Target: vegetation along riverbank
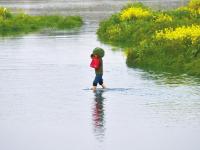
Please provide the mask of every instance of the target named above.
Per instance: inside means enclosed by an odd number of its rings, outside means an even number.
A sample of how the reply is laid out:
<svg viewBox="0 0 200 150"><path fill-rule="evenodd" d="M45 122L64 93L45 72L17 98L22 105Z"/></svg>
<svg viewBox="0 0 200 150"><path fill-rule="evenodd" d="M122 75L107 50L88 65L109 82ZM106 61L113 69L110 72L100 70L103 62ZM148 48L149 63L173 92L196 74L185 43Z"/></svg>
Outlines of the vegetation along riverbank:
<svg viewBox="0 0 200 150"><path fill-rule="evenodd" d="M111 44L117 46L122 47L125 51L127 55L127 65L131 67L138 67L143 69L156 71L161 72L185 73L191 75L200 76L200 0L191 0L186 6L171 10L152 10L151 8L147 7L140 3L134 3L128 4L118 13L114 14L109 18L101 22L99 28L97 32L99 39L103 42Z"/></svg>
<svg viewBox="0 0 200 150"><path fill-rule="evenodd" d="M61 16L57 15L51 16L33 16L23 13L14 14L6 8L2 7L0 7L0 36L4 36L20 34L32 32L40 30L46 28L54 29L58 29L62 30L65 29L69 29L77 27L80 27L83 23L82 18L78 16Z"/></svg>

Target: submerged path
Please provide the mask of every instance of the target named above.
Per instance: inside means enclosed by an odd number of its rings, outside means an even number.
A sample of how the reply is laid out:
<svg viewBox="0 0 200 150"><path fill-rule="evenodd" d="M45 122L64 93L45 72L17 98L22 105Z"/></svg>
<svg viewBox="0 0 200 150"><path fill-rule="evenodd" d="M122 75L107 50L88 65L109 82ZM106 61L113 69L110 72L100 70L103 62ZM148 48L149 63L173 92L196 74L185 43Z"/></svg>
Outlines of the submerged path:
<svg viewBox="0 0 200 150"><path fill-rule="evenodd" d="M199 79L185 76L174 76L167 74L158 74L148 73L141 70L128 68L125 63L126 59L123 53L118 49L103 44L98 41L95 33L98 26L98 21L92 20L86 20L85 25L80 29L68 31L59 31L45 32L19 37L0 39L0 145L0 149L5 150L64 150L68 149L79 150L110 150L112 149L119 150L123 149L128 150L138 149L136 150L200 150L199 140L200 136L200 83ZM89 68L90 56L92 49L97 46L99 46L105 49L106 53L104 60L104 79L106 84L111 90L94 93L88 89L91 85L94 75L93 69Z"/></svg>

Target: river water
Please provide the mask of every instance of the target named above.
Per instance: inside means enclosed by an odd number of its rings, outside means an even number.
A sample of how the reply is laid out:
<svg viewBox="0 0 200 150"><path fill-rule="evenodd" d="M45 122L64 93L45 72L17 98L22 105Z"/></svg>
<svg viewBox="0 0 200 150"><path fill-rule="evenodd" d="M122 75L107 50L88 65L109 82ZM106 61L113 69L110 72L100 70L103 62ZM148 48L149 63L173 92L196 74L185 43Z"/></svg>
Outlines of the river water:
<svg viewBox="0 0 200 150"><path fill-rule="evenodd" d="M105 45L99 42L95 33L100 19L107 16L111 13L118 10L115 6L125 1L105 1L92 1L91 5L103 5L107 6L108 14L101 10L88 17L87 11L80 7L77 12L82 14L85 19L85 23L83 27L69 31L47 31L16 37L0 38L0 149L3 150L107 150L134 150L200 150L200 80L196 78L184 75L180 76L176 76L165 73L161 74L157 74L145 72L139 69L131 69L126 66L126 59L123 53L120 49ZM106 54L104 58L104 79L105 83L109 89L104 91L98 91L94 93L90 89L94 76L94 71L89 67L91 50L97 46L99 46L105 49ZM13 1L0 1L0 4L14 9L19 8L24 8L27 12L34 13L44 13L33 9L38 5L45 6L47 12L50 7L55 5L63 6L67 1L51 1L46 5L46 1ZM91 2L75 1L69 1L71 5L80 4L88 6ZM113 5L112 9L108 9L110 5Z"/></svg>

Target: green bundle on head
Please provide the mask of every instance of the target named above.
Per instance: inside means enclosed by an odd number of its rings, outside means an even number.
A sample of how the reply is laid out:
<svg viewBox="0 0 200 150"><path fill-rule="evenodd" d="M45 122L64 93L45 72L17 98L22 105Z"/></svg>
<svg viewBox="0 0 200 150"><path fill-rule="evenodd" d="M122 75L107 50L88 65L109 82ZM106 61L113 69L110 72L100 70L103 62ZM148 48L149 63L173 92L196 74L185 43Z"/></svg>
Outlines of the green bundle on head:
<svg viewBox="0 0 200 150"><path fill-rule="evenodd" d="M104 57L104 50L102 48L96 47L93 51L93 55L98 55L100 57Z"/></svg>

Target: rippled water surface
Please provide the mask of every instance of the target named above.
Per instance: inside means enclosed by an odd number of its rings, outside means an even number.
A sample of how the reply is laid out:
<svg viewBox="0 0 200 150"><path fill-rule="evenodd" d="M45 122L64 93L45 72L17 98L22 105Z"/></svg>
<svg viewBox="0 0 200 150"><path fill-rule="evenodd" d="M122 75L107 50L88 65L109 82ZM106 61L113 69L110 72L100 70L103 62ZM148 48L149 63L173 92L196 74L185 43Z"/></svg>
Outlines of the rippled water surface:
<svg viewBox="0 0 200 150"><path fill-rule="evenodd" d="M84 15L86 22L82 28L69 31L48 31L17 37L0 38L0 149L5 150L111 150L199 150L200 146L199 142L200 136L200 79L184 75L180 76L175 76L168 74L158 74L148 73L138 69L131 69L126 66L124 53L119 50L114 52L112 47L102 44L98 41L95 33L98 26L99 17L105 16L102 9L101 12L96 11L96 15L91 18ZM94 71L89 67L90 59L89 57L92 49L97 46L103 47L106 52L104 59L104 81L108 88L107 90L99 90L94 93L90 89L94 76ZM45 6L47 9L59 3L66 4L67 1L53 1L46 5L46 1L0 1L0 3L12 7L31 8L32 13L36 5ZM114 6L125 1L113 1L94 1L82 3L84 5L93 5L102 4ZM68 1L72 5L80 3L80 1Z"/></svg>

